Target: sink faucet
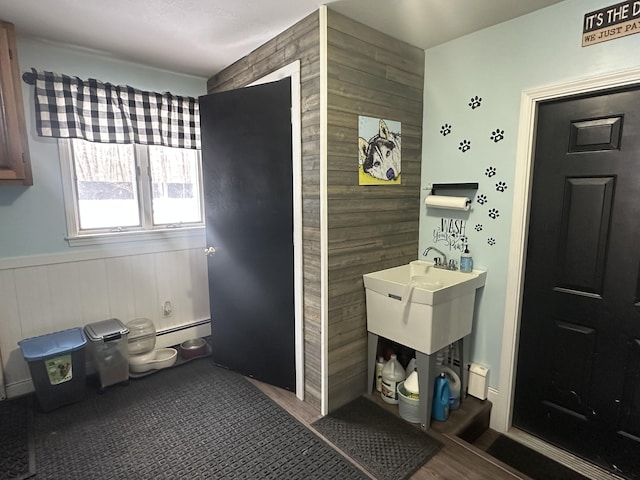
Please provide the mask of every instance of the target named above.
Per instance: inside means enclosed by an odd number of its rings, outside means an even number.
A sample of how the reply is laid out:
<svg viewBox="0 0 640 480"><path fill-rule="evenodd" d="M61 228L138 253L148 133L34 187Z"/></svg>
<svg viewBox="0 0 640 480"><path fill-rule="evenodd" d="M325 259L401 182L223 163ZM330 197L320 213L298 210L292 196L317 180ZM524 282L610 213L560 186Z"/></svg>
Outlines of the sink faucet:
<svg viewBox="0 0 640 480"><path fill-rule="evenodd" d="M438 253L442 256L442 258L438 257L434 257L434 266L440 268L447 268L447 258L445 254L441 251L435 247L431 246L432 247L427 247L423 253L423 256L426 257L431 250L433 250Z"/></svg>
<svg viewBox="0 0 640 480"><path fill-rule="evenodd" d="M447 263L447 257L443 252L432 246L425 249L422 256L426 256L432 249L443 257L434 257L434 268L441 268L449 270L457 270L457 265L455 259L450 259Z"/></svg>

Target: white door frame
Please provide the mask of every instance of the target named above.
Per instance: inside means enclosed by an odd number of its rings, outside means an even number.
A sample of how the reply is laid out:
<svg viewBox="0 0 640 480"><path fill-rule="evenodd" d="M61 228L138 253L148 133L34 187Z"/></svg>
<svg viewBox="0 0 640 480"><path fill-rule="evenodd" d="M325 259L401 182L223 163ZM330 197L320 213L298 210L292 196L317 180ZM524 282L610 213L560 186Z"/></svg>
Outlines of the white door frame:
<svg viewBox="0 0 640 480"><path fill-rule="evenodd" d="M277 81L287 77L291 77L291 104L292 144L293 201L293 239L294 261L294 305L295 327L295 358L296 380L296 395L300 400L304 400L304 338L303 281L303 248L302 225L302 164L301 139L300 61L296 61L277 70L255 81L247 86L252 86Z"/></svg>
<svg viewBox="0 0 640 480"><path fill-rule="evenodd" d="M6 393L4 379L4 369L3 365L1 351L0 354L0 400L5 400L6 398Z"/></svg>
<svg viewBox="0 0 640 480"><path fill-rule="evenodd" d="M622 87L640 83L640 68L635 68L522 91L521 100L514 185L513 211L508 266L504 324L499 379L499 391L492 408L491 427L500 432L507 432L512 426L513 402L516 373L522 297L523 292L531 190L533 177L532 172L538 102L610 88Z"/></svg>

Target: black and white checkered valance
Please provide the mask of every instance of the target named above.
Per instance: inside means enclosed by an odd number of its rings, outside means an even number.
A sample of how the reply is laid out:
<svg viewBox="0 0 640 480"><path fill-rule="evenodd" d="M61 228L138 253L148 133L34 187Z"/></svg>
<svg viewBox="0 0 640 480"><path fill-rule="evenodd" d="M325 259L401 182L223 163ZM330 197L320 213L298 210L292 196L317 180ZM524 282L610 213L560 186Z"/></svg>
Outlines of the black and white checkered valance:
<svg viewBox="0 0 640 480"><path fill-rule="evenodd" d="M78 138L93 142L110 143L133 143L181 148L200 149L200 125L198 99L191 97L185 97L164 93L146 92L127 86L117 86L92 79L86 80L56 73L34 71L23 76L26 82L35 84L35 103L37 130L40 136L62 138Z"/></svg>

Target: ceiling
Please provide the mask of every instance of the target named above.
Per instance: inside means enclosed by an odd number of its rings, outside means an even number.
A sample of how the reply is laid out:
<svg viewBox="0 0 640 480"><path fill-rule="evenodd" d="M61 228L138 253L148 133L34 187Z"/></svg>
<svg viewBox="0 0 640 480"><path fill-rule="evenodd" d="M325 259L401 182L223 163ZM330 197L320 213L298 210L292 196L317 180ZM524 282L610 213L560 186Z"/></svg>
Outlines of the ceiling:
<svg viewBox="0 0 640 480"><path fill-rule="evenodd" d="M340 13L413 45L424 49L556 3L561 0L107 0L0 0L0 19L14 23L19 35L28 36L76 47L124 60L172 71L208 78L325 4Z"/></svg>

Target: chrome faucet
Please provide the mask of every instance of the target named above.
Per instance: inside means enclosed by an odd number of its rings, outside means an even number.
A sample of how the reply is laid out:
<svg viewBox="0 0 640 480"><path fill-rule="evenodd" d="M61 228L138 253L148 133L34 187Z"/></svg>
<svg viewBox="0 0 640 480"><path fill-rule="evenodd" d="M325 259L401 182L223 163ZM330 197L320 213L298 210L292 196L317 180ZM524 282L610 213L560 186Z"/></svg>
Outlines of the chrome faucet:
<svg viewBox="0 0 640 480"><path fill-rule="evenodd" d="M450 260L447 262L446 254L441 251L435 247L431 246L432 247L427 247L423 253L423 256L426 257L431 250L432 250L440 254L443 257L434 257L434 268L441 268L451 270L456 270L457 268L455 260Z"/></svg>

